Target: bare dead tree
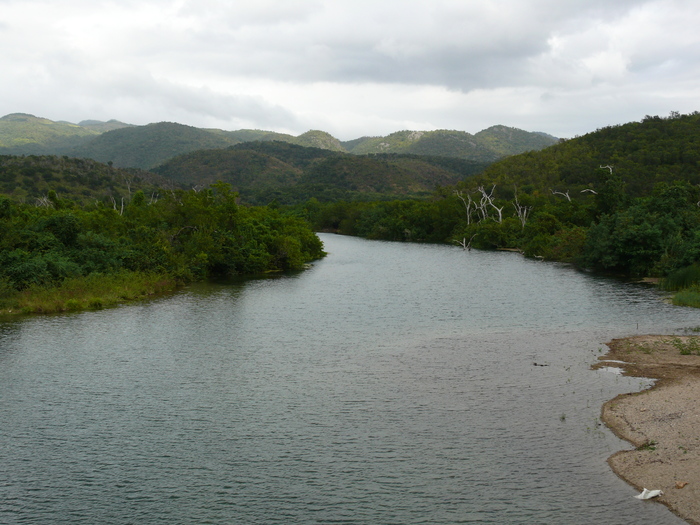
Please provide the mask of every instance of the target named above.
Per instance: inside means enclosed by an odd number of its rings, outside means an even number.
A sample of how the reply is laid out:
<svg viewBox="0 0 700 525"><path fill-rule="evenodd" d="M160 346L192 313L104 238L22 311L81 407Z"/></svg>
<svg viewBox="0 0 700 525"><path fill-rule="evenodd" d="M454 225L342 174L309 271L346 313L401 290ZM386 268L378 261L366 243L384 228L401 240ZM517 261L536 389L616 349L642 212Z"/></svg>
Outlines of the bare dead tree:
<svg viewBox="0 0 700 525"><path fill-rule="evenodd" d="M523 230L527 221L529 214L532 210L534 206L524 206L520 204L517 194L517 189L516 187L515 196L515 202L512 203L514 207L517 215L521 223Z"/></svg>
<svg viewBox="0 0 700 525"><path fill-rule="evenodd" d="M461 200L464 206L466 211L467 225L471 224L471 217L473 209L475 203L472 199L470 193L466 192L467 199L464 198L464 193L460 190L454 190L454 194Z"/></svg>
<svg viewBox="0 0 700 525"><path fill-rule="evenodd" d="M493 199L493 195L496 185L493 185L491 190L488 194L482 185L477 189L482 195L480 202L480 208L482 215L484 221L488 216L487 208L486 207L487 205L495 209L498 214L497 222L500 223L502 222L502 214L503 206L499 208L494 204Z"/></svg>
<svg viewBox="0 0 700 525"><path fill-rule="evenodd" d="M121 201L121 205L119 209L118 210L117 203L117 202L114 197L110 195L110 198L113 204L113 210L118 211L119 215L123 215L124 207L124 199L122 196Z"/></svg>
<svg viewBox="0 0 700 525"><path fill-rule="evenodd" d="M39 207L44 207L49 208L53 207L53 202L49 199L47 195L42 195L36 199L36 206Z"/></svg>
<svg viewBox="0 0 700 525"><path fill-rule="evenodd" d="M471 244L474 238L477 234L475 234L477 233L473 234L469 240L469 242L466 241L466 237L462 237L464 238L460 241L457 241L463 248L465 250L471 251Z"/></svg>
<svg viewBox="0 0 700 525"><path fill-rule="evenodd" d="M614 166L610 165L606 165L604 166L602 165L598 168L603 169L608 169L611 175L612 175Z"/></svg>
<svg viewBox="0 0 700 525"><path fill-rule="evenodd" d="M593 194L597 194L597 192L595 190L588 188L580 191L582 192L580 193L586 193L588 192Z"/></svg>
<svg viewBox="0 0 700 525"><path fill-rule="evenodd" d="M569 195L569 191L568 189L565 193L557 191L550 189L553 195L561 195L567 198L568 201L571 202L571 198Z"/></svg>

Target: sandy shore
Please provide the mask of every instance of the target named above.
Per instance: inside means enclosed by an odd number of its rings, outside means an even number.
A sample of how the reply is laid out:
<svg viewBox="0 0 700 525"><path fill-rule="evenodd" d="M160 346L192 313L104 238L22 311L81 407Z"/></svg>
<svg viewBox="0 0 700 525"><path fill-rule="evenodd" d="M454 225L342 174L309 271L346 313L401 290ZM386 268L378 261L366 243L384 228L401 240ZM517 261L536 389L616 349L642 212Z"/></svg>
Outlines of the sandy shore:
<svg viewBox="0 0 700 525"><path fill-rule="evenodd" d="M621 395L603 405L601 418L616 435L632 443L637 449L618 452L608 459L609 466L623 479L638 489L661 489L664 495L649 501L640 501L640 504L653 504L653 500L667 506L676 514L690 523L700 525L700 355L681 355L679 346L692 344L694 338L700 346L700 338L649 335L616 340L608 344L610 350L595 367L611 366L623 368L625 375L658 379L654 387L639 393ZM699 350L692 346L693 353Z"/></svg>

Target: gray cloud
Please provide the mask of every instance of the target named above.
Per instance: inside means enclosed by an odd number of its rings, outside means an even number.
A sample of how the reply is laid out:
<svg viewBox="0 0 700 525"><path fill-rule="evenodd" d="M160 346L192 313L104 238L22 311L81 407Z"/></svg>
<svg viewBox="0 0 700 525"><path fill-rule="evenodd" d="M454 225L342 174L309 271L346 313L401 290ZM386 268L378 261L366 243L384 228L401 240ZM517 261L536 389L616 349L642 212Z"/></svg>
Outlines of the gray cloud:
<svg viewBox="0 0 700 525"><path fill-rule="evenodd" d="M261 0L246 3L221 0L127 0L121 2L72 0L57 3L46 0L0 0L0 45L5 51L0 58L4 81L0 87L0 112L45 110L45 117L116 118L136 123L183 119L188 124L257 127L302 132L313 126L331 130L358 130L364 122L369 128L361 134L378 134L408 125L430 129L442 127L472 131L499 123L565 135L672 110L696 110L700 65L699 12L690 0L495 0L490 2L463 0L333 0Z"/></svg>

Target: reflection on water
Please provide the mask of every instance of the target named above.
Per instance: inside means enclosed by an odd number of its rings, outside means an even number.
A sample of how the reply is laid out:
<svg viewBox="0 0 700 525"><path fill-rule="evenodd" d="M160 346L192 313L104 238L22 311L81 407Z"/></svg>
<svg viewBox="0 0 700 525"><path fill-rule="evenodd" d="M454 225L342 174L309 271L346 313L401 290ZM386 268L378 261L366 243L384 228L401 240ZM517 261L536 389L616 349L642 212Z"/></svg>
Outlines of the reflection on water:
<svg viewBox="0 0 700 525"><path fill-rule="evenodd" d="M665 332L700 324L696 311L664 305L655 289L582 274L567 266L526 260L514 253L465 252L451 247L386 243L323 235L329 256L301 274L228 284L198 285L168 298L96 312L36 318L0 325L0 460L0 523L544 523L669 524L681 522L660 505L635 501L633 490L607 469L606 457L625 445L599 425L600 404L619 393L646 387L650 383L590 368L609 339L634 333Z"/></svg>

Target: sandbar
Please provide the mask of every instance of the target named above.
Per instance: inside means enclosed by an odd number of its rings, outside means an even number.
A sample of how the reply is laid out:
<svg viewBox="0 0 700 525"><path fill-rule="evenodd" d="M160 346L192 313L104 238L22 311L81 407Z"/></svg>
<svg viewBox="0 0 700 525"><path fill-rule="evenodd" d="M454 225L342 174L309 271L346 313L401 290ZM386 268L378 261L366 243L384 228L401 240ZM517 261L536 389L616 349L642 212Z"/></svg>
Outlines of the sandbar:
<svg viewBox="0 0 700 525"><path fill-rule="evenodd" d="M698 349L692 344L700 342L700 338L656 335L646 335L614 340L607 344L609 351L594 367L619 367L625 375L656 379L654 386L641 392L620 395L604 404L600 418L617 436L630 442L636 449L620 451L608 458L608 463L615 473L640 491L644 488L663 490L663 496L639 504L662 503L677 515L690 523L700 525L700 355L685 355L681 354L680 348L690 349L695 354Z"/></svg>

